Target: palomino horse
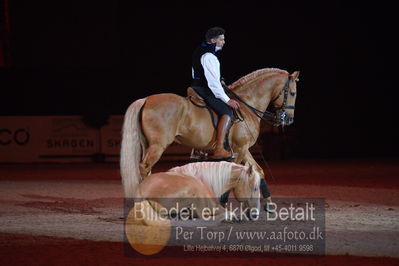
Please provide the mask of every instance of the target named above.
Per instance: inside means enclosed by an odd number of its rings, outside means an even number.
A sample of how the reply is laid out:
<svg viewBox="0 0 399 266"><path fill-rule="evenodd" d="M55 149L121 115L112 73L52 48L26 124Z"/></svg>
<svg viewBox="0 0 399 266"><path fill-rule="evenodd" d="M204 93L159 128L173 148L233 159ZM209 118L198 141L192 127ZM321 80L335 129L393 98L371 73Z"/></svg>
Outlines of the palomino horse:
<svg viewBox="0 0 399 266"><path fill-rule="evenodd" d="M233 193L238 201L242 202L243 210L256 210L259 214L260 200L260 193L259 189L260 175L253 167L247 164L246 166L224 161L220 162L200 162L187 164L183 166L173 168L166 172L155 173L145 178L143 182L131 184L129 180L122 179L125 185L125 181L134 192L135 201L134 212L140 213L139 220L135 216L136 224L151 225L168 225L169 223L167 210L162 217L161 206L166 209L171 206L175 208L176 202L180 203L179 209L192 208L193 218L198 217L202 218L205 212L209 221L209 216L222 216L220 219L230 218L227 211L218 203L217 199L224 193L229 190L233 190ZM206 212L202 211L206 208Z"/></svg>
<svg viewBox="0 0 399 266"><path fill-rule="evenodd" d="M129 106L124 119L120 164L122 177L125 185L125 197L132 197L132 188L128 185L139 182L138 178L144 178L150 173L153 166L160 158L165 149L174 141L192 148L210 150L215 144L216 132L206 109L196 107L189 99L173 94L155 94L136 101ZM230 130L228 138L232 148L238 155L234 162L240 164L248 163L255 166L257 171L264 177L263 170L256 162L250 153L249 148L254 145L259 135L260 121L266 113L266 109L270 104L276 110L273 115L275 124L282 125L289 125L293 123L296 94L296 82L299 74L298 70L290 74L286 71L278 69L260 69L241 78L229 86L233 98L241 100L241 112L244 118L244 122L234 124Z"/></svg>

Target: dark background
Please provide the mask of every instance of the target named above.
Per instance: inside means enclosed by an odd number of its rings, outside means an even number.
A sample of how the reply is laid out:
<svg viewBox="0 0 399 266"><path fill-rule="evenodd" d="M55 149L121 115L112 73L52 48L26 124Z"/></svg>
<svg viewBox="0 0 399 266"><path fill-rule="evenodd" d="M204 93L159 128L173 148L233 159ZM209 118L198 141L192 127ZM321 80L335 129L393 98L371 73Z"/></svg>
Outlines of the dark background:
<svg viewBox="0 0 399 266"><path fill-rule="evenodd" d="M220 55L224 75L228 84L255 70L266 67L277 67L291 72L301 70L294 124L288 129L296 143L293 157L361 157L398 156L397 101L397 68L394 64L398 42L395 8L381 3L355 4L348 1L314 3L277 1L243 2L239 5L218 1L208 6L202 2L193 2L186 6L169 2L160 6L156 2L116 1L93 2L89 1L55 1L51 2L29 1L10 2L11 44L12 66L0 68L1 88L0 115L80 115L94 120L110 114L123 114L130 103L139 98L162 92L172 92L183 95L191 79L191 53L202 39L207 28L218 25L226 29L226 44Z"/></svg>

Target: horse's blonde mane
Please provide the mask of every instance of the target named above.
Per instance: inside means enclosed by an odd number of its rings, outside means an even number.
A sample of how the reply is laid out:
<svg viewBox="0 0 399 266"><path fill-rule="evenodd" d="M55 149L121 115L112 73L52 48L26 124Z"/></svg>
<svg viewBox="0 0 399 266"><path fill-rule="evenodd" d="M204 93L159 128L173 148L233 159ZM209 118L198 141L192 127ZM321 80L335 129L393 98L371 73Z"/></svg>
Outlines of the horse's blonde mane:
<svg viewBox="0 0 399 266"><path fill-rule="evenodd" d="M277 68L264 68L252 72L242 77L230 85L230 88L234 90L235 89L240 87L244 85L248 85L254 81L256 81L258 78L263 77L268 74L270 74L270 76L277 74L288 74L288 72L284 70Z"/></svg>
<svg viewBox="0 0 399 266"><path fill-rule="evenodd" d="M173 168L168 171L171 171L181 173L192 176L200 180L204 183L208 185L215 193L218 197L219 196L226 191L222 190L231 182L230 178L233 165L244 168L245 166L229 162L222 161L220 162L204 162L190 163L183 166ZM247 176L244 170L240 177L241 179L242 177L246 184L248 181L248 174Z"/></svg>

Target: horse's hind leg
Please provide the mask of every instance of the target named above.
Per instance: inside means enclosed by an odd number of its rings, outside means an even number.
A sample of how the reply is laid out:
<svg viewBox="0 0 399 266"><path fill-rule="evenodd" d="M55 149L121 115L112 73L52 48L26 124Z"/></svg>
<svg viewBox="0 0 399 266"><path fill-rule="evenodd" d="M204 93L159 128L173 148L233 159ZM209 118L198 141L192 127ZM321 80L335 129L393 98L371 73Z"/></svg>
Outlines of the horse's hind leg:
<svg viewBox="0 0 399 266"><path fill-rule="evenodd" d="M140 164L140 172L142 177L148 176L151 172L151 170L153 166L160 158L165 149L162 145L156 144L151 144L148 148L144 157Z"/></svg>
<svg viewBox="0 0 399 266"><path fill-rule="evenodd" d="M150 174L152 168L158 161L161 157L166 148L172 143L174 139L174 135L169 131L165 128L157 126L158 127L145 127L145 133L147 140L148 146L146 150L143 158L140 164L140 168L141 176L144 178Z"/></svg>
<svg viewBox="0 0 399 266"><path fill-rule="evenodd" d="M165 149L174 141L179 123L182 116L184 117L182 110L181 111L182 103L186 100L179 96L171 94L161 94L147 97L146 103L142 112L142 131L147 141L147 145L148 145L143 158L140 164L140 171L143 177L147 176L150 173L153 166L160 158Z"/></svg>

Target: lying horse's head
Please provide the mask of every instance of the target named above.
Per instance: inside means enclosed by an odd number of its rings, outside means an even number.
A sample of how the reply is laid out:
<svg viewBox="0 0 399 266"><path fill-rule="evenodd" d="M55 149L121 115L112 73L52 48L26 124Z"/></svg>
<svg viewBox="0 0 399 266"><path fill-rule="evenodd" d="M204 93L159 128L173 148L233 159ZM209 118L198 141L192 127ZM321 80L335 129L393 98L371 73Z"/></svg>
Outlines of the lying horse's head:
<svg viewBox="0 0 399 266"><path fill-rule="evenodd" d="M242 166L238 169L233 170L235 171L239 171L236 186L233 187L233 192L237 200L244 203L244 208L256 208L260 211L260 192L259 188L260 182L260 176L259 172L254 169L256 168L251 165L247 164L244 166Z"/></svg>
<svg viewBox="0 0 399 266"><path fill-rule="evenodd" d="M280 86L277 86L274 99L271 102L271 108L275 113L275 120L276 125L280 125L284 126L286 125L290 125L294 122L294 118L295 104L297 92L296 85L296 81L298 81L299 71L295 71L294 73L290 75L282 82Z"/></svg>

